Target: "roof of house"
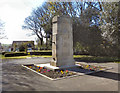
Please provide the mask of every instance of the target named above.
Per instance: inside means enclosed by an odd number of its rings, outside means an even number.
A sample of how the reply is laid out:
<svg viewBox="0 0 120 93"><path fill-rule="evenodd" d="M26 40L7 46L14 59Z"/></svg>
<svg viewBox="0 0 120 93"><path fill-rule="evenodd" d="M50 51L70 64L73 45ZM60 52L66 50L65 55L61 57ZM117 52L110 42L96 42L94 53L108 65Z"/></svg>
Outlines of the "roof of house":
<svg viewBox="0 0 120 93"><path fill-rule="evenodd" d="M12 46L17 43L18 44L25 43L26 42L30 42L34 44L34 41L13 41Z"/></svg>

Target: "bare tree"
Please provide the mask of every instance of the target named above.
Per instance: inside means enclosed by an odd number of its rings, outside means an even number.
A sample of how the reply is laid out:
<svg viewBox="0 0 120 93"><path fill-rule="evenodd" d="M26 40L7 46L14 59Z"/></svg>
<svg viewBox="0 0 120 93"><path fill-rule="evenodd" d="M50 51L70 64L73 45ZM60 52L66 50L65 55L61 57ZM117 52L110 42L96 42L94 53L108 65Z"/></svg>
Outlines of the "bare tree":
<svg viewBox="0 0 120 93"><path fill-rule="evenodd" d="M40 24L40 20L36 17L34 16L36 15L31 15L33 16L30 16L26 18L25 19L24 23L26 23L21 27L24 29L32 30L33 31L32 35L38 35L36 36L40 39L41 43L42 46L43 42L43 38L44 36L42 32L42 28Z"/></svg>

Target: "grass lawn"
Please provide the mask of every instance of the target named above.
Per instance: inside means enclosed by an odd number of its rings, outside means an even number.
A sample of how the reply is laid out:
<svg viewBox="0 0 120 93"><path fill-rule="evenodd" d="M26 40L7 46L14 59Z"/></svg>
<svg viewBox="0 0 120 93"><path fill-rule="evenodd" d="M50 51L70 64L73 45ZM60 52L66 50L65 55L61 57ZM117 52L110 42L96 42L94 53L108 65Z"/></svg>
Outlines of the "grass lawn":
<svg viewBox="0 0 120 93"><path fill-rule="evenodd" d="M81 61L94 62L111 62L120 63L120 58L114 57L104 57L96 56L98 57L94 56L82 55L74 55L74 58L80 60Z"/></svg>
<svg viewBox="0 0 120 93"><path fill-rule="evenodd" d="M78 60L80 61L91 62L111 62L120 63L120 58L110 57L98 57L86 55L74 55L73 57ZM1 55L0 54L0 59L23 59L31 57L52 57L52 55L31 55L23 56L9 57L5 57Z"/></svg>
<svg viewBox="0 0 120 93"><path fill-rule="evenodd" d="M39 55L41 56L32 55L29 55L25 56L20 56L10 57L6 57L2 56L2 59L24 59L30 57L51 57L53 56L48 56L44 55L46 56L42 55L44 56Z"/></svg>

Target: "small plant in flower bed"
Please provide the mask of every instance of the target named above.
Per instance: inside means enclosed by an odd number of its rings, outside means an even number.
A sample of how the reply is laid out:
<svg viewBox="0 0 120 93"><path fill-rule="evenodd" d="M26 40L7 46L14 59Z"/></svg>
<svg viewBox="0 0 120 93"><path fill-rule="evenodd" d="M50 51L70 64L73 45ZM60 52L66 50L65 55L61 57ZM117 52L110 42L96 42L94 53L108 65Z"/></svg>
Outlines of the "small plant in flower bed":
<svg viewBox="0 0 120 93"><path fill-rule="evenodd" d="M66 70L61 70L63 69L59 70L55 70L55 71L48 69L44 67L37 66L33 65L25 65L30 68L31 68L31 69L36 71L51 78L55 78L53 79L58 78L60 78L68 76L76 75L77 74L70 71Z"/></svg>
<svg viewBox="0 0 120 93"><path fill-rule="evenodd" d="M92 71L94 71L103 70L107 68L105 67L97 66L91 65L87 65L79 63L77 64L81 67L80 68L84 69L88 69Z"/></svg>

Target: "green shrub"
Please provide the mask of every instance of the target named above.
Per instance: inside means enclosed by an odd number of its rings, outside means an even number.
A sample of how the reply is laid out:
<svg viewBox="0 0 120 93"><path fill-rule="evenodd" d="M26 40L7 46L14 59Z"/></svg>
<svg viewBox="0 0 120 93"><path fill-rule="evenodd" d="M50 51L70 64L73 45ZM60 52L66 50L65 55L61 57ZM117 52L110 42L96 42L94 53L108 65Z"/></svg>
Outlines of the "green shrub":
<svg viewBox="0 0 120 93"><path fill-rule="evenodd" d="M24 46L20 46L19 49L20 53L21 52L25 51L25 47Z"/></svg>
<svg viewBox="0 0 120 93"><path fill-rule="evenodd" d="M2 56L3 55L8 52L2 52Z"/></svg>

